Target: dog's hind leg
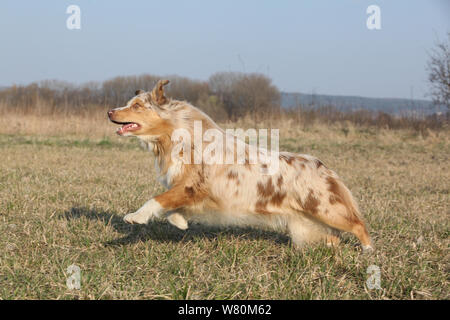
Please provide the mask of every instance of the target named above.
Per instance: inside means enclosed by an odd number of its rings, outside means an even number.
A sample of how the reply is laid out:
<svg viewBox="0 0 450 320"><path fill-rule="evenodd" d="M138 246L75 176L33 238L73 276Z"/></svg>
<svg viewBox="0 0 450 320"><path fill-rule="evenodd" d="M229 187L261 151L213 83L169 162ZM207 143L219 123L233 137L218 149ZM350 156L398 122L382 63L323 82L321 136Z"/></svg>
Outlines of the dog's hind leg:
<svg viewBox="0 0 450 320"><path fill-rule="evenodd" d="M306 214L310 217L333 229L353 233L361 242L363 251L368 252L373 251L373 246L365 224L357 207L356 203L347 187L331 171L321 176L316 177L314 188L302 188L301 185L305 181L301 179L297 182L299 186L296 200L298 204L298 210Z"/></svg>
<svg viewBox="0 0 450 320"><path fill-rule="evenodd" d="M328 247L335 247L339 245L340 244L339 231L335 231L329 234L327 234L326 239L326 243Z"/></svg>
<svg viewBox="0 0 450 320"><path fill-rule="evenodd" d="M307 244L317 242L321 242L325 243L329 246L333 245L337 245L339 242L338 231L328 227L317 221L306 216L301 213L296 213L295 215L290 217L287 224L287 228L293 244L295 248L300 248Z"/></svg>
<svg viewBox="0 0 450 320"><path fill-rule="evenodd" d="M370 237L364 222L360 217L358 213L354 212L342 203L336 203L325 207L320 207L313 213L309 213L311 217L316 219L326 225L332 228L343 231L352 233L361 241L363 252L369 252L374 250ZM330 242L333 242L333 236L330 237Z"/></svg>

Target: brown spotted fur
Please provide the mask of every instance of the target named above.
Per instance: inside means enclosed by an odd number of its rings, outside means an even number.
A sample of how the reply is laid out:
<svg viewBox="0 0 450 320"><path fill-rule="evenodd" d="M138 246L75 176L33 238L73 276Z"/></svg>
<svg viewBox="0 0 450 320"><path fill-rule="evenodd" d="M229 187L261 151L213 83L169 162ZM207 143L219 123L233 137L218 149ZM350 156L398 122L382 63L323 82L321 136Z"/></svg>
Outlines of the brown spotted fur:
<svg viewBox="0 0 450 320"><path fill-rule="evenodd" d="M132 133L146 143L155 156L155 164L161 180L168 190L154 198L161 206L168 216L175 212L187 221L198 221L215 224L256 225L269 226L275 229L288 231L295 245L300 246L305 243L324 241L334 245L338 243L338 236L341 231L351 232L357 236L364 247L371 247L371 240L353 197L337 175L319 160L311 156L284 152L279 153L280 164L278 173L270 176L263 173L267 166L251 164L247 160L242 164L186 164L174 163L170 156L173 145L171 134L176 128L184 128L193 134L193 120L202 121L203 131L213 127L226 135L208 116L188 103L167 98L164 93L164 87L169 81L160 81L150 93L141 92L128 103L126 107L114 109L110 113L111 120L121 122L135 122L141 125L139 130ZM190 157L193 163L193 152Z"/></svg>

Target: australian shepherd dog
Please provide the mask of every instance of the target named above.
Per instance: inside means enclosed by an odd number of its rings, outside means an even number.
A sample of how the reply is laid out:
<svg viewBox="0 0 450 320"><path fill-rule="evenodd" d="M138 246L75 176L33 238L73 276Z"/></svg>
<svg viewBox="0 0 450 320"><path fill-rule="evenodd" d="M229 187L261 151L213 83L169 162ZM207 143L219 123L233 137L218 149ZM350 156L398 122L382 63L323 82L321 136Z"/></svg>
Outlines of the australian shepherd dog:
<svg viewBox="0 0 450 320"><path fill-rule="evenodd" d="M322 241L328 245L333 246L338 244L341 231L353 233L360 241L363 251L372 251L373 247L368 231L351 193L338 176L318 159L308 155L277 151L278 166L276 171L269 174L263 170L268 164L250 162L248 156L250 148L249 144L239 139L245 146L245 161L229 161L225 163L212 163L203 159L193 161L196 153L193 139L184 141L182 147L173 152L179 140L174 139L174 134L180 130L194 136L194 122L200 123L203 130L213 129L225 138L227 132L223 130L207 115L187 102L166 98L163 87L170 81L164 80L158 82L151 92L137 91L135 96L123 107L110 110L107 115L111 121L120 125L116 133L122 136L135 136L142 140L155 157L155 165L159 180L168 190L152 198L135 212L125 215L124 221L131 224L146 224L154 218L163 218L182 230L188 229L188 221L193 221L212 224L268 227L281 232L288 232L294 246L301 247L307 244ZM228 142L223 151L228 152L230 147ZM205 140L201 140L200 144L207 148ZM231 145L236 144L238 139L234 139ZM188 153L189 157L180 158Z"/></svg>

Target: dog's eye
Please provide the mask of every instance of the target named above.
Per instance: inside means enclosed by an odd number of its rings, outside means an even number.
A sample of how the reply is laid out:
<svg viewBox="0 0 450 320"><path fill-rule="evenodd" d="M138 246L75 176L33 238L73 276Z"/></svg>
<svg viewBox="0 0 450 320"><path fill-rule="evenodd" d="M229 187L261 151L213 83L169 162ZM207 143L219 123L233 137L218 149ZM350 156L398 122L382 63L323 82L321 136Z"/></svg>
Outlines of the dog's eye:
<svg viewBox="0 0 450 320"><path fill-rule="evenodd" d="M139 109L140 107L140 105L139 104L135 104L131 107L134 109Z"/></svg>

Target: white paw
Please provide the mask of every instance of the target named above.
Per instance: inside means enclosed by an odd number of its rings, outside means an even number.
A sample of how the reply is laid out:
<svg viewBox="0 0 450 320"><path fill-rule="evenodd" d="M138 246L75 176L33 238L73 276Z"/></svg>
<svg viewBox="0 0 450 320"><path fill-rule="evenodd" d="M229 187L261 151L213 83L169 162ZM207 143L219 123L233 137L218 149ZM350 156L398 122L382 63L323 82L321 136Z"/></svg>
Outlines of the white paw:
<svg viewBox="0 0 450 320"><path fill-rule="evenodd" d="M127 214L123 219L126 223L133 224L147 224L149 221L151 217L151 215L145 213L135 212L133 213Z"/></svg>
<svg viewBox="0 0 450 320"><path fill-rule="evenodd" d="M167 217L167 219L169 222L170 223L176 227L182 230L184 230L188 229L188 223L184 217L180 214L176 213L173 213Z"/></svg>
<svg viewBox="0 0 450 320"><path fill-rule="evenodd" d="M124 221L131 224L147 224L152 217L159 217L162 212L163 211L161 206L156 200L152 199L148 201L140 208L140 209L133 213L128 214L124 217Z"/></svg>

